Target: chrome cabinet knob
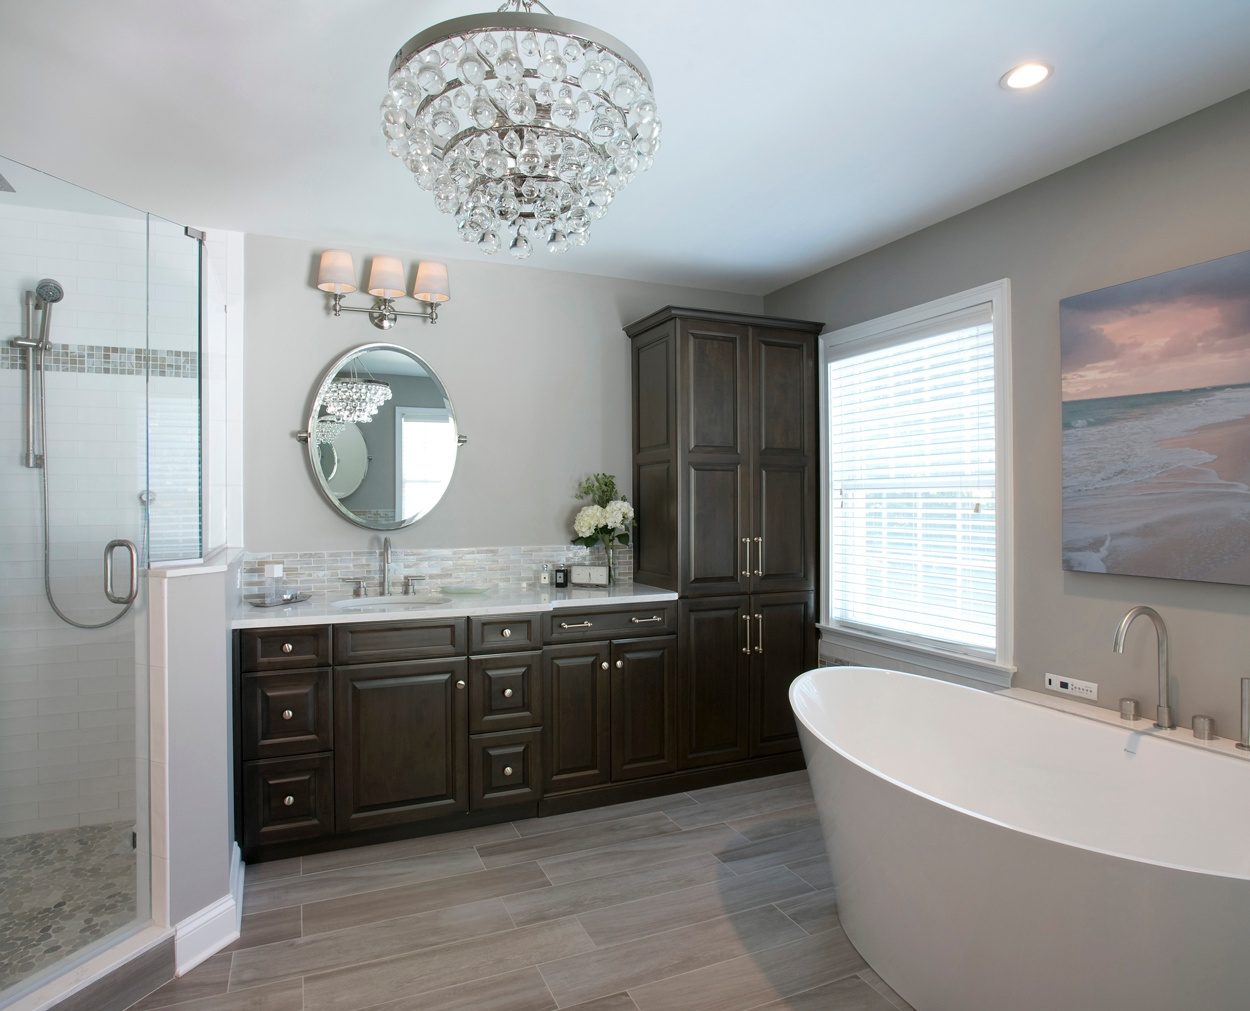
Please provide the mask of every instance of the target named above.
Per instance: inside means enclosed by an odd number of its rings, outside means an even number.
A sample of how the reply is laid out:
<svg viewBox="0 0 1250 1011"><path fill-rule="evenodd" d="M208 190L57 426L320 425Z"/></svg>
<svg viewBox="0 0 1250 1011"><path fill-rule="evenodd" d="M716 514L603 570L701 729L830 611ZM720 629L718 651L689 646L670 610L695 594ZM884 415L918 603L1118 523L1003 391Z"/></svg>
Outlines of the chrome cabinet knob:
<svg viewBox="0 0 1250 1011"><path fill-rule="evenodd" d="M513 775L513 768L510 766L505 766L503 769L503 774L505 777L509 777Z"/></svg>
<svg viewBox="0 0 1250 1011"><path fill-rule="evenodd" d="M511 638L512 634L512 630L509 628L504 628L501 633L501 636L506 639Z"/></svg>
<svg viewBox="0 0 1250 1011"><path fill-rule="evenodd" d="M288 795L284 797L283 802L284 806L289 807L294 805L295 799L293 795Z"/></svg>
<svg viewBox="0 0 1250 1011"><path fill-rule="evenodd" d="M281 716L284 721L288 721L294 718L294 711L290 709L286 709L282 712Z"/></svg>
<svg viewBox="0 0 1250 1011"><path fill-rule="evenodd" d="M606 660L601 663L601 669L605 670L609 670L609 664Z"/></svg>
<svg viewBox="0 0 1250 1011"><path fill-rule="evenodd" d="M458 680L456 683L456 689L463 690L466 686L466 682L463 680Z"/></svg>
<svg viewBox="0 0 1250 1011"><path fill-rule="evenodd" d="M617 669L623 669L624 665L624 660L618 660L614 663Z"/></svg>
<svg viewBox="0 0 1250 1011"><path fill-rule="evenodd" d="M514 694L513 689L509 688L505 688L502 693L504 698L512 698Z"/></svg>
<svg viewBox="0 0 1250 1011"><path fill-rule="evenodd" d="M288 654L292 653L294 648L292 643L286 642L288 643L283 643L281 649L284 654Z"/></svg>

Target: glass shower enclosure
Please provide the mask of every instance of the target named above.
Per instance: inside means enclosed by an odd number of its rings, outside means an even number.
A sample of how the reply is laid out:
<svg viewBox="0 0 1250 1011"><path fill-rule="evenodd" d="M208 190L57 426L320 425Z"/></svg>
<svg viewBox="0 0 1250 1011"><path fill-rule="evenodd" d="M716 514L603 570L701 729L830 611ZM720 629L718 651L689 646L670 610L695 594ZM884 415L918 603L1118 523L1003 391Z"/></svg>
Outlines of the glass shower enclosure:
<svg viewBox="0 0 1250 1011"><path fill-rule="evenodd" d="M200 370L201 243L183 228L0 157L0 471L0 895L0 1007L150 922L148 742L148 617L144 575L151 564L201 555Z"/></svg>

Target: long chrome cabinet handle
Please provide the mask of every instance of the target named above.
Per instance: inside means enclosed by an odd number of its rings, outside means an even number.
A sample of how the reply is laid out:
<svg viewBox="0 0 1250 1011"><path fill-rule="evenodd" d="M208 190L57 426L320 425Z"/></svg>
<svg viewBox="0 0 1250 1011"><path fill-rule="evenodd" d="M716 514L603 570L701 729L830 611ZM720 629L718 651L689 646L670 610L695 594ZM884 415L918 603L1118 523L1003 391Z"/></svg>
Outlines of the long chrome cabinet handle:
<svg viewBox="0 0 1250 1011"><path fill-rule="evenodd" d="M745 558L745 568L741 571L741 575L745 577L749 577L751 573L750 558L750 550L751 540L748 536L741 539L744 546Z"/></svg>
<svg viewBox="0 0 1250 1011"><path fill-rule="evenodd" d="M756 567L753 574L758 577L763 575L762 565L763 557L763 538L758 536L754 538L756 549Z"/></svg>
<svg viewBox="0 0 1250 1011"><path fill-rule="evenodd" d="M104 592L109 601L116 604L129 605L136 599L138 592L137 567L137 548L132 541L125 539L115 539L107 544L104 551ZM113 592L113 553L118 548L125 548L129 555L129 581L127 594L119 596Z"/></svg>
<svg viewBox="0 0 1250 1011"><path fill-rule="evenodd" d="M560 624L560 629L565 630L583 628L592 628L593 626L592 622L588 621L584 621L580 623L571 624L562 621Z"/></svg>
<svg viewBox="0 0 1250 1011"><path fill-rule="evenodd" d="M750 624L751 618L750 614L743 615L743 620L746 624L746 644L741 651L744 654L749 654L751 651L751 628Z"/></svg>
<svg viewBox="0 0 1250 1011"><path fill-rule="evenodd" d="M664 619L660 616L654 615L647 618L630 617L631 623L638 624L659 623Z"/></svg>
<svg viewBox="0 0 1250 1011"><path fill-rule="evenodd" d="M754 616L757 622L757 641L754 650L758 655L764 653L763 642L763 637L762 614L757 612Z"/></svg>

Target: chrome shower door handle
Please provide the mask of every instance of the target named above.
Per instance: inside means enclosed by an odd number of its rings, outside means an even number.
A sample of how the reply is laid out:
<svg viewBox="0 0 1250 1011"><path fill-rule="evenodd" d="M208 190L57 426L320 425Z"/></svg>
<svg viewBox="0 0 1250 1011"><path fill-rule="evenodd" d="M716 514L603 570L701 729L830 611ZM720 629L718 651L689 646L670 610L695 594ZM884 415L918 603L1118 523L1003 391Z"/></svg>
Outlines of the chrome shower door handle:
<svg viewBox="0 0 1250 1011"><path fill-rule="evenodd" d="M129 605L134 602L138 594L138 568L137 549L134 543L127 539L116 539L108 543L104 552L104 594L112 604ZM122 596L115 594L113 588L113 555L116 548L125 548L129 555L129 581L127 593Z"/></svg>

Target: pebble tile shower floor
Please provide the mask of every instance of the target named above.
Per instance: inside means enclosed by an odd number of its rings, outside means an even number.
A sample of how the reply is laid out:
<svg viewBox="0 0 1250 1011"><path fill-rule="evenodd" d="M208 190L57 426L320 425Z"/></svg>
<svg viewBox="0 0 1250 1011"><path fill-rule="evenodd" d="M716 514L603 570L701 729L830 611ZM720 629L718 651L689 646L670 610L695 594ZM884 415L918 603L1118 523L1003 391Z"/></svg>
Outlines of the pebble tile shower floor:
<svg viewBox="0 0 1250 1011"><path fill-rule="evenodd" d="M4 907L0 919L0 991L129 923L135 916L135 855L131 842L132 824L127 822L78 827L0 839L0 891Z"/></svg>
<svg viewBox="0 0 1250 1011"><path fill-rule="evenodd" d="M807 774L801 772L581 812L255 865L247 869L241 938L233 946L134 1005L130 1011L360 1011L553 1011L748 1011L911 1011L856 953L838 922Z"/></svg>

